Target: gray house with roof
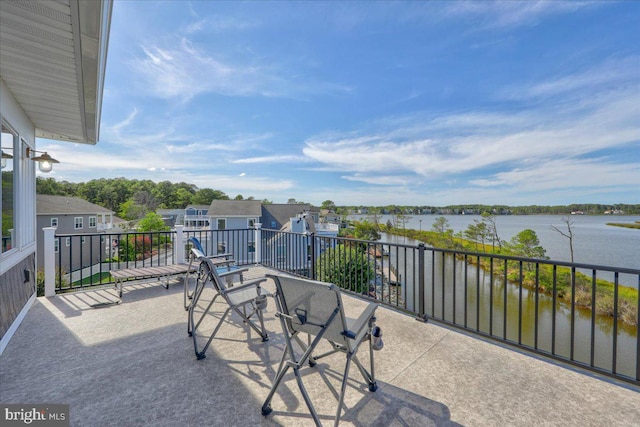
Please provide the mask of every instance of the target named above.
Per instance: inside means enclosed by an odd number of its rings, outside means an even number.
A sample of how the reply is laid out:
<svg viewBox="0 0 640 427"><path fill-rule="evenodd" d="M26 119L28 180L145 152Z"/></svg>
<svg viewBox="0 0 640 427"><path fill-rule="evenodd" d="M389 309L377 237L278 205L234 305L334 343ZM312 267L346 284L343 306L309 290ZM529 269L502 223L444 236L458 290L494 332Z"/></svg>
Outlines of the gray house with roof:
<svg viewBox="0 0 640 427"><path fill-rule="evenodd" d="M65 273L73 271L81 266L99 262L105 258L104 250L107 244L104 233L113 230L114 213L108 209L79 198L67 196L43 195L38 194L36 198L37 254L37 269L43 268L44 234L42 228L47 227L57 227L56 236L61 236L55 240L55 255Z"/></svg>

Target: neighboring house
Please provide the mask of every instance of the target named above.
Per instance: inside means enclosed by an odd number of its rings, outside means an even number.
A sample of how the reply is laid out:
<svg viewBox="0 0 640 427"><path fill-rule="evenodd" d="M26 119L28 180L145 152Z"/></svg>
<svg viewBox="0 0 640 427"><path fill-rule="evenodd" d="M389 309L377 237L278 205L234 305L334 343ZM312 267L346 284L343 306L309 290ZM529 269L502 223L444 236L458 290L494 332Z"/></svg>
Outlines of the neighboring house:
<svg viewBox="0 0 640 427"><path fill-rule="evenodd" d="M321 209L320 214L320 222L325 223L336 224L340 224L342 223L342 219L340 215L339 215L333 211L328 209Z"/></svg>
<svg viewBox="0 0 640 427"><path fill-rule="evenodd" d="M260 222L262 210L260 201L242 200L213 200L208 209L209 230L216 230L210 233L211 239L206 242L202 242L208 254L230 252L236 254L236 260L240 262L252 262L254 258L255 248L254 234L253 230L255 224ZM234 234L226 230L246 230L246 235L239 239L233 239Z"/></svg>
<svg viewBox="0 0 640 427"><path fill-rule="evenodd" d="M185 209L156 209L156 214L161 216L166 226L173 228L177 225L184 225Z"/></svg>
<svg viewBox="0 0 640 427"><path fill-rule="evenodd" d="M210 206L206 205L188 205L184 210L184 224L185 228L190 229L200 229L204 228L208 229L210 227L210 223L208 213Z"/></svg>
<svg viewBox="0 0 640 427"><path fill-rule="evenodd" d="M0 354L35 299L36 291L36 158L42 159L44 153L37 151L37 137L74 143L97 144L99 132L107 50L112 8L112 0L79 1L75 0L59 0L55 2L15 1L0 1L0 95L1 145L3 156L0 207L3 224L3 244L0 250ZM41 170L46 171L45 162L40 162Z"/></svg>
<svg viewBox="0 0 640 427"><path fill-rule="evenodd" d="M261 222L262 212L262 204L260 201L246 200L213 200L211 204L208 208L208 216L210 220L211 229L216 230L253 228L255 223Z"/></svg>
<svg viewBox="0 0 640 427"><path fill-rule="evenodd" d="M309 204L264 204L262 207L262 229L280 230L291 218L295 218L298 214L309 213L311 208ZM314 217L314 223L318 221Z"/></svg>
<svg viewBox="0 0 640 427"><path fill-rule="evenodd" d="M81 265L93 264L99 262L105 258L103 251L107 244L104 233L109 232L115 232L113 223L114 215L113 211L76 197L38 194L36 198L37 226L37 269L43 268L44 250L44 233L42 229L46 227L57 227L56 236L70 234L79 235L72 237L61 237L55 241L55 250L62 270L66 273L79 269Z"/></svg>

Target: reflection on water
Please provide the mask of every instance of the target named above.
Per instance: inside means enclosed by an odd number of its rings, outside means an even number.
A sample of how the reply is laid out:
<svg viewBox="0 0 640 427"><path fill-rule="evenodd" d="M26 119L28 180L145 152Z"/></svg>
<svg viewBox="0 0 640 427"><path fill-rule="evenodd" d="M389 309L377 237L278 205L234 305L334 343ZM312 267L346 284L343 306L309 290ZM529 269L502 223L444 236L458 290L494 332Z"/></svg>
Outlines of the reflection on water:
<svg viewBox="0 0 640 427"><path fill-rule="evenodd" d="M426 251L425 272L424 308L428 315L514 342L589 364L593 356L593 365L608 370L613 370L613 318L605 316L592 316L591 310L576 308L573 316L569 304L556 301L555 305L552 297L511 283L504 284L504 280L452 256ZM403 272L401 293L407 309L418 311L417 268L416 251L391 248L389 262ZM618 322L615 369L618 373L632 377L636 376L637 327ZM419 242L390 235L383 235L383 241L417 246ZM571 339L573 328L573 346Z"/></svg>

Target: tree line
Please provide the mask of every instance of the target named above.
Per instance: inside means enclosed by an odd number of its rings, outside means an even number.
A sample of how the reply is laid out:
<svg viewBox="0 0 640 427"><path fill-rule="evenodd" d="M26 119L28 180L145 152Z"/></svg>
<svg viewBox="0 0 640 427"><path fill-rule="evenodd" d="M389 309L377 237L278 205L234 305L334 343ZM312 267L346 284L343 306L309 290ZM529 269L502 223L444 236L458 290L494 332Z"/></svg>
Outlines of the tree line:
<svg viewBox="0 0 640 427"><path fill-rule="evenodd" d="M419 205L413 206L388 205L384 206L341 206L337 208L339 212L347 214L361 212L367 214L375 213L380 214L408 214L412 215L423 214L452 214L456 215L463 214L478 214L487 213L495 215L532 215L539 214L566 215L572 212L580 212L591 215L599 215L609 211L623 212L628 215L640 214L640 204L625 204L621 203L611 204L580 203L565 205L539 205L517 206L468 204L458 205L436 206Z"/></svg>
<svg viewBox="0 0 640 427"><path fill-rule="evenodd" d="M124 219L131 220L142 218L148 213L160 208L171 209L182 209L191 204L200 205L209 205L213 199L230 200L229 196L222 191L208 188L199 188L194 185L183 182L175 183L168 181L154 182L150 180L140 180L123 178L106 178L96 179L81 183L74 183L66 181L57 181L53 178L46 178L38 177L36 181L36 194L60 195L78 197L111 210ZM235 199L242 200L242 196L238 195Z"/></svg>

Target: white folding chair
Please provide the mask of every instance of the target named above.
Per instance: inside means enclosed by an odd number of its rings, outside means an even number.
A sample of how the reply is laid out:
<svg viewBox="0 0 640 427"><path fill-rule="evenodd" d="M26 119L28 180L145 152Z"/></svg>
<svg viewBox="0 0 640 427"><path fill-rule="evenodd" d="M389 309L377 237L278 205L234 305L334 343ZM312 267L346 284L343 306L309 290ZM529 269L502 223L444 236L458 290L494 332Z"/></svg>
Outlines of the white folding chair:
<svg viewBox="0 0 640 427"><path fill-rule="evenodd" d="M234 271L218 273L216 266L212 260L201 255L198 259L200 265L191 303L189 307L188 328L189 335L193 338L194 349L197 359L203 359L209 346L228 315L232 311L236 312L242 319L243 323L249 326L259 334L263 341L268 341L268 335L265 328L262 311L266 308L268 292L261 289L260 285L266 278L257 279L238 284L228 284L224 278L238 273ZM227 306L222 316L204 346L200 350L198 344L198 329L209 313L218 297L222 297ZM215 294L209 302L203 300L203 292L208 284L213 288ZM202 304L206 306L196 320L197 312ZM259 327L251 320L254 315L258 318Z"/></svg>
<svg viewBox="0 0 640 427"><path fill-rule="evenodd" d="M340 290L336 285L303 279L276 275L266 275L274 280L277 289L276 296L277 311L276 316L280 319L284 334L286 344L273 385L262 407L262 415L268 415L272 412L271 401L286 372L292 367L296 381L316 425L321 425L316 411L305 388L299 371L307 361L311 367L321 358L339 352L346 354L346 359L335 421L336 427L339 422L344 399L351 361L355 363L371 391L377 391L374 369L374 360L371 333L375 323L375 314L378 304L371 303L365 308L357 319L350 319L345 316ZM363 341L369 341L370 371L366 370L355 354ZM322 339L327 339L333 348L329 351L320 355L313 354ZM301 333L308 334L307 344L299 337ZM294 341L299 345L300 349L294 348Z"/></svg>

